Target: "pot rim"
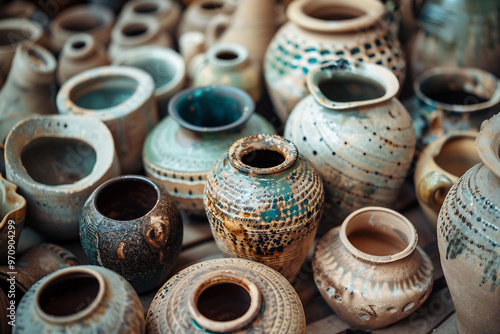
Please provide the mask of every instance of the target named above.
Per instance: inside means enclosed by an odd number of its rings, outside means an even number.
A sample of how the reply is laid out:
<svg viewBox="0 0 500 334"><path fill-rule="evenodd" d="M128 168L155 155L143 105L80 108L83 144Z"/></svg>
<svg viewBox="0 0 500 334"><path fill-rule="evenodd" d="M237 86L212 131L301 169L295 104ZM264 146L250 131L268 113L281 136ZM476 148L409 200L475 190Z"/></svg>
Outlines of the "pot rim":
<svg viewBox="0 0 500 334"><path fill-rule="evenodd" d="M247 61L248 57L248 51L246 47L240 44L232 43L218 43L208 49L206 54L208 62L213 66L219 69L226 70L230 70L234 69L243 64ZM235 53L236 57L232 59L220 59L217 55L224 52L230 52Z"/></svg>
<svg viewBox="0 0 500 334"><path fill-rule="evenodd" d="M9 18L5 19L0 19L0 30L18 29L24 32L29 32L30 36L20 42L13 45L11 44L0 46L0 54L9 53L15 53L16 47L19 44L23 42L32 45L38 42L42 38L43 32L43 28L37 23L25 18Z"/></svg>
<svg viewBox="0 0 500 334"><path fill-rule="evenodd" d="M19 203L13 210L7 211L3 217L0 215L1 220L0 223L0 232L7 223L9 219L13 213L24 210L23 217L26 215L26 211L27 203L25 198L17 192L18 186L4 178L0 172L0 205L4 205L3 201L9 192L12 192L16 198ZM24 217L23 220L24 223Z"/></svg>
<svg viewBox="0 0 500 334"><path fill-rule="evenodd" d="M61 54L64 54L68 56L72 59L81 59L92 55L92 52L97 49L97 44L94 37L90 34L86 33L79 33L69 37L63 47ZM80 48L75 48L75 43L83 43L83 46Z"/></svg>
<svg viewBox="0 0 500 334"><path fill-rule="evenodd" d="M104 34L114 21L114 15L111 9L105 6L94 4L80 4L68 8L64 10L51 21L50 30L52 35L56 34L58 38L62 38L66 39L75 33L73 30L69 30L63 27L63 24L68 21L71 21L76 19L81 20L83 15L87 19L89 17L98 18L99 24L95 27L84 31L92 34L95 36L97 32Z"/></svg>

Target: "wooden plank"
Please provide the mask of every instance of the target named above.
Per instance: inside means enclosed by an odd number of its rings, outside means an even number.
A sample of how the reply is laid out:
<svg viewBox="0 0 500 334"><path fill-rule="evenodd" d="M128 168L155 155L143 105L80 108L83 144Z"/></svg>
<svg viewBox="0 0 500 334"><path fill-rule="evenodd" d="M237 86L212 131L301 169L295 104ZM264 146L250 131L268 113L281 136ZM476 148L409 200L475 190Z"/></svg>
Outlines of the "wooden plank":
<svg viewBox="0 0 500 334"><path fill-rule="evenodd" d="M458 334L457 328L456 325L456 313L453 313L448 319L436 328L432 333L437 334Z"/></svg>

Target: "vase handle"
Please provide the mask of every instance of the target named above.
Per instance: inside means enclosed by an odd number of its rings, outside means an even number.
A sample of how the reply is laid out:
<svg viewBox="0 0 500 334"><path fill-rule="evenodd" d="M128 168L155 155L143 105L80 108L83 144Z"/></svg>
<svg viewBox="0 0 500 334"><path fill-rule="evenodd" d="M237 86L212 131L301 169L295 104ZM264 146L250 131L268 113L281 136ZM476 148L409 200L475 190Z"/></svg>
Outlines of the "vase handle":
<svg viewBox="0 0 500 334"><path fill-rule="evenodd" d="M230 24L231 16L224 14L219 14L214 17L209 23L206 29L205 38L206 36L206 46L207 48L213 45L222 34L223 31L227 29Z"/></svg>
<svg viewBox="0 0 500 334"><path fill-rule="evenodd" d="M449 190L453 184L452 180L451 180L445 175L435 171L431 171L426 174L419 182L417 188L417 195L420 200L431 207L436 213L438 213Z"/></svg>

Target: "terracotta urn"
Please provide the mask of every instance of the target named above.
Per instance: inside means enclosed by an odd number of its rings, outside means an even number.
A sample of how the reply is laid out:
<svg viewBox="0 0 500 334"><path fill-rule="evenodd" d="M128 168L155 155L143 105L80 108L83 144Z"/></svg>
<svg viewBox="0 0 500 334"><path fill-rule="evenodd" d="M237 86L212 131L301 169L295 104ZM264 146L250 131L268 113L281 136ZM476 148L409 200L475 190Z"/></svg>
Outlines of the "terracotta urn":
<svg viewBox="0 0 500 334"><path fill-rule="evenodd" d="M311 162L323 179L325 187L325 212L319 230L320 235L339 224L353 211L369 205L390 206L397 200L398 192L404 181L412 161L415 147L415 136L411 118L408 112L395 96L399 87L397 79L391 71L379 65L341 60L327 63L310 71L307 78L310 94L301 100L294 109L286 123L284 135L297 145L300 152Z"/></svg>
<svg viewBox="0 0 500 334"><path fill-rule="evenodd" d="M301 302L296 292L287 280L273 269L260 263L244 259L229 258L204 261L193 265L181 271L174 276L158 291L151 304L146 319L146 332L151 333L205 333L209 332L242 333L305 333L305 317Z"/></svg>
<svg viewBox="0 0 500 334"><path fill-rule="evenodd" d="M178 256L182 245L183 231L182 219L175 203L166 190L149 179L142 176L128 175L114 178L105 182L91 194L85 204L80 223L80 241L90 264L103 266L121 274L134 288L139 293L150 290L164 283Z"/></svg>
<svg viewBox="0 0 500 334"><path fill-rule="evenodd" d="M417 234L413 225L404 216L393 210L381 207L366 207L357 210L347 217L341 226L332 229L320 239L316 247L313 260L314 280L321 294L336 315L355 328L370 330L385 327L406 317L416 310L429 297L433 284L433 265L426 253L417 245Z"/></svg>
<svg viewBox="0 0 500 334"><path fill-rule="evenodd" d="M20 194L27 200L27 223L50 239L69 240L76 239L78 235L79 221L83 206L88 196L104 181L119 174L119 166L110 132L104 124L96 118L87 116L63 115L30 117L17 123L7 137L5 146L6 174L8 180L18 185Z"/></svg>
<svg viewBox="0 0 500 334"><path fill-rule="evenodd" d="M157 124L158 120L157 106L154 97L154 81L148 73L141 69L123 66L105 66L84 71L74 76L64 83L58 92L56 101L58 110L60 114L86 115L96 117L105 123L113 135L114 142L121 169L124 174L141 171L141 157L143 144L149 131Z"/></svg>
<svg viewBox="0 0 500 334"><path fill-rule="evenodd" d="M500 319L497 312L500 307L500 278L499 274L500 260L498 255L500 240L500 115L498 114L483 123L476 140L476 147L482 162L472 167L452 185L446 197L438 216L437 231L439 253L444 275L455 307L458 333L497 333L500 329Z"/></svg>
<svg viewBox="0 0 500 334"><path fill-rule="evenodd" d="M262 133L274 134L275 130L265 118L254 112L254 103L250 96L238 88L221 85L196 87L187 88L177 93L169 102L169 116L163 120L150 132L144 145L143 162L146 174L157 182L163 184L174 198L181 209L193 214L204 216L203 195L208 174L219 157L226 152L236 140L250 135Z"/></svg>
<svg viewBox="0 0 500 334"><path fill-rule="evenodd" d="M16 326L13 333L47 333L54 332L91 333L101 332L112 333L144 333L144 317L143 308L138 295L127 281L117 273L105 268L87 265L76 267L61 269L46 277L33 286L25 295L18 306L16 314Z"/></svg>

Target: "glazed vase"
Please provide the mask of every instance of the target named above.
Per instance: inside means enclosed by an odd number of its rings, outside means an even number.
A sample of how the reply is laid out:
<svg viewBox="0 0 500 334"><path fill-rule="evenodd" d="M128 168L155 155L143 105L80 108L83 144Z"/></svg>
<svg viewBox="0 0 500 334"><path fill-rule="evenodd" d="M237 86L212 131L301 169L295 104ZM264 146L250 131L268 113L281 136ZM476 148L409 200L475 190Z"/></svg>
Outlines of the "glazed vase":
<svg viewBox="0 0 500 334"><path fill-rule="evenodd" d="M196 215L204 216L203 195L208 174L219 157L226 152L236 140L250 135L262 133L274 134L275 130L265 118L258 114L254 113L254 104L250 96L240 89L228 86L218 85L214 86L186 88L175 95L169 102L169 116L164 119L150 132L144 145L143 162L146 174L155 181L165 186L176 201L180 209Z"/></svg>
<svg viewBox="0 0 500 334"><path fill-rule="evenodd" d="M183 231L182 219L176 204L165 189L143 176L128 175L114 178L105 182L91 194L85 204L80 223L80 241L90 264L103 266L121 274L134 288L139 293L150 290L164 283L178 256L182 245Z"/></svg>
<svg viewBox="0 0 500 334"><path fill-rule="evenodd" d="M290 283L280 274L268 266L247 259L228 258L204 261L193 265L181 271L174 276L158 291L151 304L146 319L146 332L151 333L212 333L216 332L233 333L305 333L305 316L301 301Z"/></svg>
<svg viewBox="0 0 500 334"><path fill-rule="evenodd" d="M325 212L318 232L322 234L334 226L340 225L351 212L368 205L383 206L392 206L398 197L398 192L404 181L412 161L415 147L415 136L411 118L408 112L395 96L399 87L397 79L387 68L379 65L341 60L325 64L309 72L307 82L311 94L301 100L294 109L286 123L284 133L285 137L295 143L300 151L313 165L322 177L325 187Z"/></svg>
<svg viewBox="0 0 500 334"><path fill-rule="evenodd" d="M477 132L469 131L457 131L443 135L428 145L426 147L419 156L414 171L414 183L417 199L421 209L432 226L436 229L437 218L443 202L447 194L453 183L469 169L481 161L477 152L475 145Z"/></svg>
<svg viewBox="0 0 500 334"><path fill-rule="evenodd" d="M122 173L127 174L141 171L141 160L142 148L147 135L158 122L158 116L156 102L154 98L154 81L148 73L141 69L124 66L105 66L84 71L74 76L64 83L57 95L56 101L58 110L60 114L86 115L95 117L104 122L112 133L117 154Z"/></svg>
<svg viewBox="0 0 500 334"><path fill-rule="evenodd" d="M347 217L341 226L332 229L320 239L315 250L312 264L315 282L322 296L337 316L355 328L366 330L372 330L385 327L406 317L415 311L427 298L431 292L433 284L433 265L426 253L417 244L417 234L413 225L404 216L393 210L381 207L366 207L357 210Z"/></svg>
<svg viewBox="0 0 500 334"><path fill-rule="evenodd" d="M114 333L144 333L144 317L143 308L138 295L126 280L117 273L105 268L88 265L59 270L41 280L26 293L18 307L16 314L16 325L12 333L52 333L59 332L82 333L95 333L99 332Z"/></svg>
<svg viewBox="0 0 500 334"><path fill-rule="evenodd" d="M340 0L300 0L291 2L287 9L287 16L289 20L278 30L270 43L265 55L264 66L265 81L274 107L281 120L285 121L296 104L307 95L306 78L308 72L326 61L336 60L340 58L349 58L361 62L372 63L386 66L396 75L401 86L405 76L405 59L399 42L396 37L392 35L383 17L387 11L381 1L371 0L356 1Z"/></svg>
<svg viewBox="0 0 500 334"><path fill-rule="evenodd" d="M476 147L482 163L477 164L471 168L453 184L446 197L439 213L437 227L437 240L442 268L455 308L458 333L498 333L500 329L500 319L497 312L500 307L500 259L498 255L500 239L500 115L498 114L483 123L476 140Z"/></svg>
<svg viewBox="0 0 500 334"><path fill-rule="evenodd" d="M107 127L95 117L70 115L33 116L17 123L7 137L5 146L6 174L8 180L18 185L20 194L27 200L27 224L50 239L71 240L78 238L79 220L85 200L101 183L112 177L119 175L120 171L118 160L115 153L112 136Z"/></svg>

